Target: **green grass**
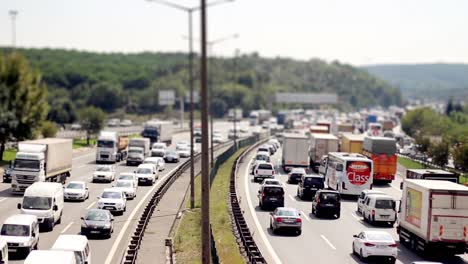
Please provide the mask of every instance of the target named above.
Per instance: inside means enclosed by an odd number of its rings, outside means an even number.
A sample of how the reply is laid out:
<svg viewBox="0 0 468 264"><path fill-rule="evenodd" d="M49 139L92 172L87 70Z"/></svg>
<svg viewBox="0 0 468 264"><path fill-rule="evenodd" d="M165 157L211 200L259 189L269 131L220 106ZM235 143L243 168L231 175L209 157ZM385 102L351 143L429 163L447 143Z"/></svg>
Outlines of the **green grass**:
<svg viewBox="0 0 468 264"><path fill-rule="evenodd" d="M76 149L84 147L89 147L95 145L96 141L95 139L90 139L90 145L87 145L87 143L86 139L74 139L73 142L73 149Z"/></svg>
<svg viewBox="0 0 468 264"><path fill-rule="evenodd" d="M15 149L7 149L4 151L3 158L0 162L0 166L10 165L10 161L14 160L14 159L16 155L17 150Z"/></svg>
<svg viewBox="0 0 468 264"><path fill-rule="evenodd" d="M398 156L398 163L403 166L407 169L421 169L428 168L424 165L407 158Z"/></svg>
<svg viewBox="0 0 468 264"><path fill-rule="evenodd" d="M467 185L468 183L468 174L463 174L459 176L459 180L460 184L464 184Z"/></svg>
<svg viewBox="0 0 468 264"><path fill-rule="evenodd" d="M240 149L218 169L218 173L212 185L210 195L210 211L212 228L220 263L239 264L245 262L240 253L239 248L232 231L228 206L229 184L230 174L232 166L237 156L244 150ZM197 177L195 184L196 191L195 209L187 211L182 219L179 229L175 237L175 245L177 260L178 263L201 263L201 212L200 208L201 204L200 188L201 184L201 177ZM190 207L189 200L186 206Z"/></svg>

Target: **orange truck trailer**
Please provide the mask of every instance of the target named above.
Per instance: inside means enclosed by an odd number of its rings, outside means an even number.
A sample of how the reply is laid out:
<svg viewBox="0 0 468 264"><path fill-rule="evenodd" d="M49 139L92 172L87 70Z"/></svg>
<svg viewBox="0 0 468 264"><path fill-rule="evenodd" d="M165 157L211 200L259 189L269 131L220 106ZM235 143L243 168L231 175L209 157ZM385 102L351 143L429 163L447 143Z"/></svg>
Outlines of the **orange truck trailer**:
<svg viewBox="0 0 468 264"><path fill-rule="evenodd" d="M365 137L363 147L363 154L372 160L374 165L373 176L374 182L390 182L395 179L395 176L397 168L396 143L395 139L391 138L381 137Z"/></svg>

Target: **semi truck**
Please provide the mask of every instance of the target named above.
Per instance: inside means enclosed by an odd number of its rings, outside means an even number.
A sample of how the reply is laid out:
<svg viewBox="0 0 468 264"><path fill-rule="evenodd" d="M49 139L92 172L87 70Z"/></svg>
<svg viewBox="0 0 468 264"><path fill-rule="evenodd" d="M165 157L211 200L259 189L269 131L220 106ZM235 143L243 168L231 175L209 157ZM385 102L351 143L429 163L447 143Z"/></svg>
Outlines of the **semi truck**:
<svg viewBox="0 0 468 264"><path fill-rule="evenodd" d="M228 114L227 117L228 121L233 122L231 121L237 120L241 120L243 116L243 110L238 108L232 108L228 110Z"/></svg>
<svg viewBox="0 0 468 264"><path fill-rule="evenodd" d="M141 134L142 137L149 138L151 143L152 144L158 142L166 143L166 144L170 145L172 142L172 136L174 132L174 125L172 122L164 121L149 121L144 124L144 128Z"/></svg>
<svg viewBox="0 0 468 264"><path fill-rule="evenodd" d="M283 142L282 147L283 145L282 158L282 166L285 171L288 172L295 167L302 167L306 168L309 167L308 146L308 142L309 140L307 136L300 134L289 133L285 133L283 138Z"/></svg>
<svg viewBox="0 0 468 264"><path fill-rule="evenodd" d="M467 232L468 224L468 187L448 181L432 180L406 179L403 184L402 196L399 213L399 222L397 228L400 243L407 246L412 250L423 255L452 255L465 253L468 240Z"/></svg>
<svg viewBox="0 0 468 264"><path fill-rule="evenodd" d="M363 146L363 150L362 154L373 160L374 166L373 176L374 182L385 182L389 183L394 180L397 168L396 143L395 139L391 138L381 137L365 137Z"/></svg>
<svg viewBox="0 0 468 264"><path fill-rule="evenodd" d="M337 152L339 143L338 142L338 138L331 134L310 133L310 144L309 151L310 165L315 172L318 172L318 168L319 168L322 156L326 155L330 152Z"/></svg>
<svg viewBox="0 0 468 264"><path fill-rule="evenodd" d="M101 131L97 141L96 158L96 163L114 163L126 160L128 153L127 146L128 148L128 137L119 135L118 132L112 131Z"/></svg>
<svg viewBox="0 0 468 264"><path fill-rule="evenodd" d="M341 138L340 145L340 151L343 152L358 153L362 154L364 138L365 136L361 134L357 134L343 133Z"/></svg>
<svg viewBox="0 0 468 264"><path fill-rule="evenodd" d="M129 152L126 164L129 165L135 164L138 165L142 163L147 156L148 158L150 151L150 139L148 138L132 138L129 142L129 147L128 152Z"/></svg>
<svg viewBox="0 0 468 264"><path fill-rule="evenodd" d="M18 143L18 151L15 158L12 171L11 189L12 193L22 193L35 182L58 182L64 184L70 175L72 168L72 139L50 138L34 140L24 141Z"/></svg>

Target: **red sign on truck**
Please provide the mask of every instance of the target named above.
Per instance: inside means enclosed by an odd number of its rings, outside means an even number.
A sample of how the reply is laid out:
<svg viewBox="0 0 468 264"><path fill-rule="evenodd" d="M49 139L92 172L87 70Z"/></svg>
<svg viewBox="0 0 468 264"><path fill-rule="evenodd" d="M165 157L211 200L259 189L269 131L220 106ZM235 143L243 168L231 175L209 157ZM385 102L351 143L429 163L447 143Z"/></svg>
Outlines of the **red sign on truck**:
<svg viewBox="0 0 468 264"><path fill-rule="evenodd" d="M355 161L348 161L347 164L346 172L350 183L354 185L362 185L366 183L372 177L371 172L371 163L369 162Z"/></svg>

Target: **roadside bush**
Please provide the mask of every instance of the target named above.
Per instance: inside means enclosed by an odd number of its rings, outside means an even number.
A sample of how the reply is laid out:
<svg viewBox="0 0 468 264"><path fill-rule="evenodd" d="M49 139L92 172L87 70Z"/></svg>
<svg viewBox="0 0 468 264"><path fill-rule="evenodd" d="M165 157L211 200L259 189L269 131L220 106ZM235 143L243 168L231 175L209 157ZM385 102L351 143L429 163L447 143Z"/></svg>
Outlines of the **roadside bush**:
<svg viewBox="0 0 468 264"><path fill-rule="evenodd" d="M40 128L40 132L44 138L53 137L55 137L57 133L58 129L57 125L53 122L49 121L44 121L41 126Z"/></svg>

